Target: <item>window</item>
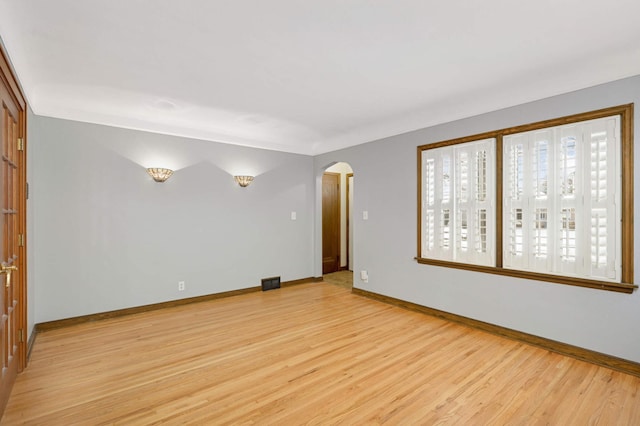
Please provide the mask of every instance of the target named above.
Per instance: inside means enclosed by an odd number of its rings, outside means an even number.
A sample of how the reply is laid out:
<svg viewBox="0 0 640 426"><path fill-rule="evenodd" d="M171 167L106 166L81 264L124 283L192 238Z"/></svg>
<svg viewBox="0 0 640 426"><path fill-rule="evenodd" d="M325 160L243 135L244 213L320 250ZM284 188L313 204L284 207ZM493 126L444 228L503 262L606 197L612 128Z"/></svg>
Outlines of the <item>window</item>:
<svg viewBox="0 0 640 426"><path fill-rule="evenodd" d="M631 137L633 104L487 133L418 147L419 171L419 227L418 262L631 293L637 287L633 283L633 150Z"/></svg>
<svg viewBox="0 0 640 426"><path fill-rule="evenodd" d="M521 243L504 250L503 267L525 270L621 282L620 235L621 207L618 201L622 182L616 178L620 169L620 115L603 118L508 135L503 138L504 166L507 171L503 184L504 192L503 204L506 211L516 210L518 215L531 220L508 219L503 221L504 232ZM515 186L513 176L520 176Z"/></svg>
<svg viewBox="0 0 640 426"><path fill-rule="evenodd" d="M494 235L489 232L488 223L495 221L495 209L491 208L495 201L495 193L488 189L494 187L495 153L495 139L486 139L459 145L454 145L423 151L422 156L424 167L424 206L423 227L425 231L422 252L434 259L446 260L484 265L491 265L495 262Z"/></svg>

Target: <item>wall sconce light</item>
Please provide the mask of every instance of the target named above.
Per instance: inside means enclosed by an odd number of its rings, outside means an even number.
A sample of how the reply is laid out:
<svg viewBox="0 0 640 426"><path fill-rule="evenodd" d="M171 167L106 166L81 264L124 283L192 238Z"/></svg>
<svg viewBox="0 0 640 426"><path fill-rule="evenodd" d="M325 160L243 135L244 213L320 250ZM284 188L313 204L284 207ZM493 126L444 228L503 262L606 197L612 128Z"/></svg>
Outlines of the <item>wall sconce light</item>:
<svg viewBox="0 0 640 426"><path fill-rule="evenodd" d="M254 177L252 176L234 176L235 181L242 187L246 187L253 181Z"/></svg>
<svg viewBox="0 0 640 426"><path fill-rule="evenodd" d="M163 168L147 168L147 171L150 176L157 182L165 182L173 173L173 171L169 169Z"/></svg>

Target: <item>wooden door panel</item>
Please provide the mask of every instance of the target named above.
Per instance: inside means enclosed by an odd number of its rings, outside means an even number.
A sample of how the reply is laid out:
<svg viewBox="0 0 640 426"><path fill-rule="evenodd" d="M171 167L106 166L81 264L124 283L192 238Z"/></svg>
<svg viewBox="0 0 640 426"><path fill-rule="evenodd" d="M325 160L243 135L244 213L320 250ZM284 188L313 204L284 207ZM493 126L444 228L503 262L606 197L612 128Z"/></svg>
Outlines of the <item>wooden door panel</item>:
<svg viewBox="0 0 640 426"><path fill-rule="evenodd" d="M1 205L0 244L0 315L0 415L4 410L17 373L24 368L26 361L26 350L23 337L26 326L26 299L24 267L26 263L21 257L24 247L24 234L26 198L24 190L26 183L26 175L24 169L25 160L22 142L25 131L25 105L22 93L16 93L17 85L9 69L4 52L0 48L0 150L2 157L0 164L0 201Z"/></svg>
<svg viewBox="0 0 640 426"><path fill-rule="evenodd" d="M332 173L325 173L323 176L322 193L323 195L322 200L323 248L323 274L339 271L340 265L340 174Z"/></svg>

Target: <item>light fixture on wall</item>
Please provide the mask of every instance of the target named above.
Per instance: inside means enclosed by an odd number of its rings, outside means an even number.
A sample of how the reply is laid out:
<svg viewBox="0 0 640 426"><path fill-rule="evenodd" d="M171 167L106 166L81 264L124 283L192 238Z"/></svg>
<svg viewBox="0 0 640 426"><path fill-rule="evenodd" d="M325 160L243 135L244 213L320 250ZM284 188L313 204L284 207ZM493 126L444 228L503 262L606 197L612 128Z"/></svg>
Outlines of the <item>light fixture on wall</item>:
<svg viewBox="0 0 640 426"><path fill-rule="evenodd" d="M244 175L246 176L234 176L235 181L242 187L246 187L253 181L254 177L252 176L248 176Z"/></svg>
<svg viewBox="0 0 640 426"><path fill-rule="evenodd" d="M157 182L164 182L173 174L173 170L168 169L164 168L147 168L147 171L152 178Z"/></svg>

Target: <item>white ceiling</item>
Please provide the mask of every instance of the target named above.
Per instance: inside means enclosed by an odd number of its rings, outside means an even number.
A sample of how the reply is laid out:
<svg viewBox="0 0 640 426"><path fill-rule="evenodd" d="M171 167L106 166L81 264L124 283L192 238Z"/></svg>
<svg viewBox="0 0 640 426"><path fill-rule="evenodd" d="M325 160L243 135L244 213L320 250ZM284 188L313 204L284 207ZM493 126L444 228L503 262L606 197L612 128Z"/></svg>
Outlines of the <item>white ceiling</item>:
<svg viewBox="0 0 640 426"><path fill-rule="evenodd" d="M311 155L322 153L421 128L634 75L640 74L640 0L539 0L526 2L510 0L228 0L0 0L0 33L35 114Z"/></svg>

